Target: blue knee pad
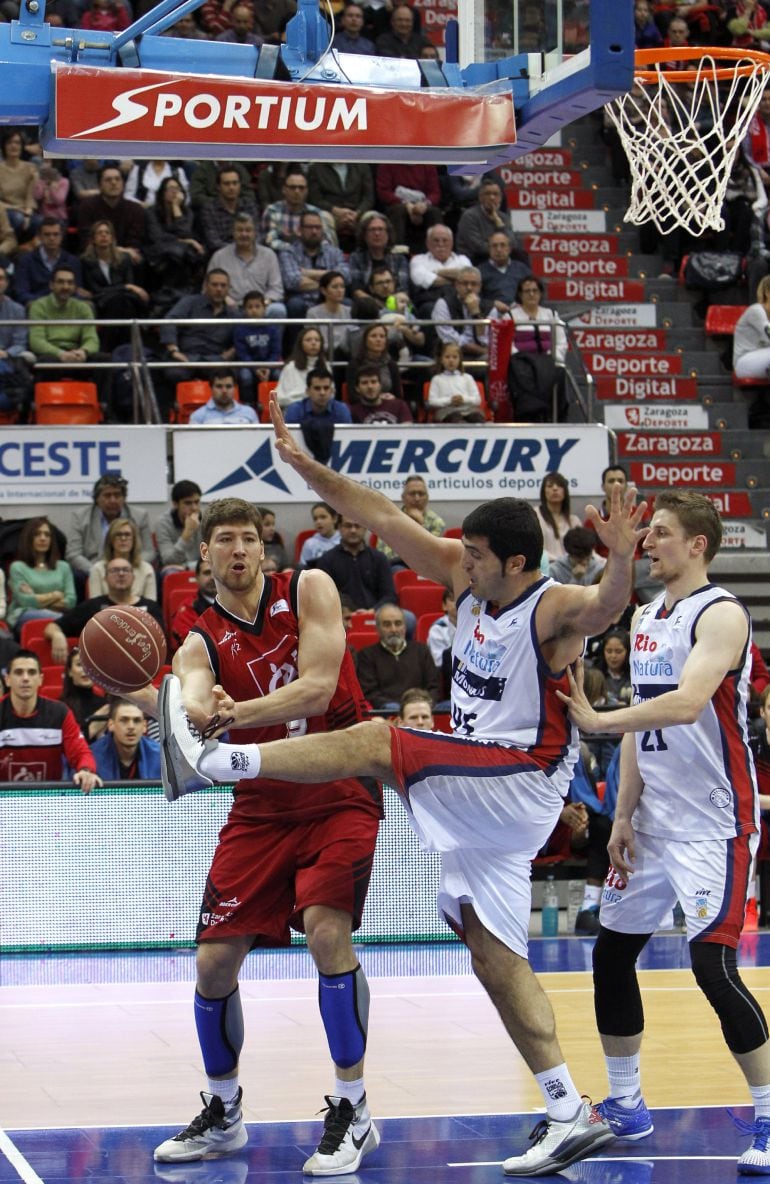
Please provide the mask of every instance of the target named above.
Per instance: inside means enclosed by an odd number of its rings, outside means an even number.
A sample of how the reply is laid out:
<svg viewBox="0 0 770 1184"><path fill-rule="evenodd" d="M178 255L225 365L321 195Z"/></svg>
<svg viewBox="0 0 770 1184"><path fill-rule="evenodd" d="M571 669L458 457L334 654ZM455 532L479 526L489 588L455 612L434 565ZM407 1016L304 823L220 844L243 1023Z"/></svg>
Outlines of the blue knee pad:
<svg viewBox="0 0 770 1184"><path fill-rule="evenodd" d="M195 1021L205 1069L209 1077L216 1078L228 1076L237 1068L244 1037L243 1016L238 986L232 992L222 999L208 999L195 992L194 1001Z"/></svg>
<svg viewBox="0 0 770 1184"><path fill-rule="evenodd" d="M352 971L337 975L319 974L319 1006L333 1063L340 1068L349 1068L355 1065L363 1058L366 1048L370 997L368 985L363 971L359 965Z"/></svg>

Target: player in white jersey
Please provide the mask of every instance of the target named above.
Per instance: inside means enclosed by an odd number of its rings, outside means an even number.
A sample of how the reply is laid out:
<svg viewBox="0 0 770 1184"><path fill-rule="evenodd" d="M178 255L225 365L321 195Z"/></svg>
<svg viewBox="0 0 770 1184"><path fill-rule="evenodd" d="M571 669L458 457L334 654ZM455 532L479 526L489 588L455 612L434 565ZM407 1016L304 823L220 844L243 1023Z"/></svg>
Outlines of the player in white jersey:
<svg viewBox="0 0 770 1184"><path fill-rule="evenodd" d="M739 1173L770 1176L770 1047L766 1017L738 974L736 954L758 839L758 795L746 724L751 635L747 611L728 591L709 584L707 570L721 543L721 523L713 503L702 494L667 491L656 498L655 513L643 547L650 560L650 574L663 582L664 592L634 616L631 662L634 705L601 715L591 709L582 690L582 676L570 677L570 715L582 731L622 733L619 794L608 848L611 864L602 899L600 932L594 951L595 1008L609 1075L610 1096L598 1107L621 1138L636 1140L652 1133L652 1120L641 1094L639 1067L644 1017L635 963L646 942L678 899L684 911L693 973L720 1020L726 1043L745 1076L755 1108L754 1123L737 1123L752 1136L752 1144L737 1161Z"/></svg>
<svg viewBox="0 0 770 1184"><path fill-rule="evenodd" d="M634 509L634 492L624 500L618 491L606 522L594 509L590 515L610 554L601 584L591 587L559 585L541 576L542 531L530 504L508 497L481 505L465 519L463 540L433 537L381 495L312 460L285 428L276 404L271 408L279 453L334 508L378 534L416 572L453 588L458 604L458 627L453 646L452 698L454 737L369 722L342 732L256 746L202 742L187 724L171 682L163 751L184 785L232 779L232 771L312 783L333 767L335 779L354 767L398 788L426 847L443 852L439 905L471 950L474 969L498 1010L509 1035L539 1083L547 1112L528 1151L505 1161L505 1172L513 1176L550 1174L587 1155L613 1136L611 1128L581 1096L570 1077L557 1039L552 1008L527 961L527 925L530 909L530 862L557 822L574 757L575 737L556 688L567 688L565 669L581 653L586 636L605 629L624 610L630 595L633 555L644 505ZM239 706L222 693L220 715L238 720ZM193 719L199 730L212 735L212 720Z"/></svg>

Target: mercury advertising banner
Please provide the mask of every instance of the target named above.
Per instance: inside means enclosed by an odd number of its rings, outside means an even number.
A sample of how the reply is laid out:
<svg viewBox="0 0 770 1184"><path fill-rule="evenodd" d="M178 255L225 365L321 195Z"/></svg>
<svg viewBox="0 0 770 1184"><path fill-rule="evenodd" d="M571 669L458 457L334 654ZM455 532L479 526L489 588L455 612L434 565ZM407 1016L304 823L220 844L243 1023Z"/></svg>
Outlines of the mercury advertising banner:
<svg viewBox="0 0 770 1184"><path fill-rule="evenodd" d="M166 444L166 427L116 425L109 427L87 425L82 427L30 428L15 429L4 426L0 440L0 503L23 505L59 503L77 506L91 501L94 482L104 472L119 472L129 482L129 497L135 501L166 504L168 499Z"/></svg>
<svg viewBox="0 0 770 1184"><path fill-rule="evenodd" d="M409 90L316 83L292 83L135 69L111 69L54 63L54 110L41 138L48 154L152 158L285 159L289 149L297 159L404 161L435 163L483 160L516 141L512 94L483 94L450 90Z"/></svg>
<svg viewBox="0 0 770 1184"><path fill-rule="evenodd" d="M399 497L405 477L418 474L424 478L434 501L480 501L501 496L513 496L536 500L545 473L558 470L568 479L573 495L594 496L599 493L600 473L610 462L610 436L602 425L507 425L472 426L465 425L405 427L336 427L330 467L391 498ZM201 485L205 499L233 495L260 503L274 504L315 500L307 484L277 456L271 428L195 428L187 426L173 432L174 471L178 478L193 474Z"/></svg>

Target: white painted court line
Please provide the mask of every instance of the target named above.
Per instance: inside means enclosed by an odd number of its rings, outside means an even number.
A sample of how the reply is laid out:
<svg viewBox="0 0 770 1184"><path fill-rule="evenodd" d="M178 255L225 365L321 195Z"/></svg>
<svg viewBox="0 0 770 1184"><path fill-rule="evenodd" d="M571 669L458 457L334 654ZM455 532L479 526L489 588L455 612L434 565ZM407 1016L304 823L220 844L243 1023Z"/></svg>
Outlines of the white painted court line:
<svg viewBox="0 0 770 1184"><path fill-rule="evenodd" d="M44 1184L43 1180L34 1170L4 1131L0 1127L0 1151L5 1157L25 1184Z"/></svg>

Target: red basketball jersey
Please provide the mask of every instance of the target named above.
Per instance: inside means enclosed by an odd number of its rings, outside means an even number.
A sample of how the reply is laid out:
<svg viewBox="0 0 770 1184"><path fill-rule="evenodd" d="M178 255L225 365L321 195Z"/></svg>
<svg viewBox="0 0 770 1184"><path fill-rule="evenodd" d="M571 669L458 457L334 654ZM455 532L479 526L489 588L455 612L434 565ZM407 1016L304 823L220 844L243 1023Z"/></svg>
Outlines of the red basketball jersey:
<svg viewBox="0 0 770 1184"><path fill-rule="evenodd" d="M199 634L205 643L214 677L237 702L261 697L296 679L299 635L297 592L300 572L267 574L255 621L250 624L230 614L217 602L203 613L190 632ZM350 779L298 787L289 783L263 779L237 782L232 819L267 818L294 821L311 819L356 804L380 816L382 808L380 786L368 779ZM342 729L363 720L366 705L348 650L344 652L336 688L325 713L303 721L234 730L229 737L231 743L262 743L298 734L322 733Z"/></svg>

